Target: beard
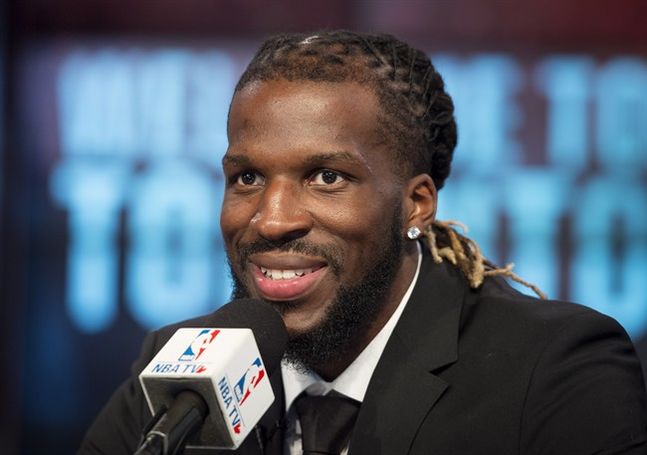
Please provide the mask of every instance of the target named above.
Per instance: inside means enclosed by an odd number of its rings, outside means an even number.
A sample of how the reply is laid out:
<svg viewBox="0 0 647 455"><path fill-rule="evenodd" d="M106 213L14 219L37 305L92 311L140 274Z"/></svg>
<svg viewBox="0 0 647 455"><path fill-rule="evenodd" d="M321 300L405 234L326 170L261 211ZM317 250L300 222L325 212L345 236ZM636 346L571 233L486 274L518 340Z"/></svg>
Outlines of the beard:
<svg viewBox="0 0 647 455"><path fill-rule="evenodd" d="M339 284L335 298L322 321L310 330L290 335L284 359L299 371L316 371L330 362L341 357L357 343L361 340L369 326L374 322L386 304L386 297L397 275L403 255L404 245L402 234L401 206L397 203L385 236L384 245L373 249L375 254L365 258L365 272L355 284ZM326 246L312 245L300 239L276 243L262 239L239 248L240 270L244 270L250 254L269 251L292 251L324 257L337 279L341 274L344 252L336 248ZM250 298L250 293L229 262L234 286L233 298ZM299 304L288 302L269 302L280 314Z"/></svg>

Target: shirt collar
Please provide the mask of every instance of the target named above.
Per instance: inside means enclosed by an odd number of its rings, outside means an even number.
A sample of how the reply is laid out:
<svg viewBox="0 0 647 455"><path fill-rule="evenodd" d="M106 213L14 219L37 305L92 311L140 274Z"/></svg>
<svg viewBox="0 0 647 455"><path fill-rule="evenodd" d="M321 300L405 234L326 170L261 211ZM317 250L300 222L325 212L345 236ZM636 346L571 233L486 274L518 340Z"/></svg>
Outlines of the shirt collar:
<svg viewBox="0 0 647 455"><path fill-rule="evenodd" d="M305 391L313 395L323 395L333 389L362 403L370 380L385 347L411 295L417 281L422 261L421 243L417 241L418 259L416 271L412 280L400 303L390 318L380 331L352 363L332 382L326 382L314 372L310 371L304 372L296 370L284 360L281 364L281 370L285 395L286 412L298 395Z"/></svg>

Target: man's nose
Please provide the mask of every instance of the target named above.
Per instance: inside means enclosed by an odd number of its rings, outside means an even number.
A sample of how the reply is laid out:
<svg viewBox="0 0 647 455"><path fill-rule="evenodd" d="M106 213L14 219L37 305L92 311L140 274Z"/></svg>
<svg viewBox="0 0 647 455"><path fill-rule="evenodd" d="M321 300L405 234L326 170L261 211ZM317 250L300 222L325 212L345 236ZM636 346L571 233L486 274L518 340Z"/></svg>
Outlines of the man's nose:
<svg viewBox="0 0 647 455"><path fill-rule="evenodd" d="M260 236L268 240L279 241L291 240L305 236L310 230L312 226L312 218L304 206L302 198L302 189L298 184L285 181L273 181L265 188L256 213L250 222L250 226L254 228Z"/></svg>

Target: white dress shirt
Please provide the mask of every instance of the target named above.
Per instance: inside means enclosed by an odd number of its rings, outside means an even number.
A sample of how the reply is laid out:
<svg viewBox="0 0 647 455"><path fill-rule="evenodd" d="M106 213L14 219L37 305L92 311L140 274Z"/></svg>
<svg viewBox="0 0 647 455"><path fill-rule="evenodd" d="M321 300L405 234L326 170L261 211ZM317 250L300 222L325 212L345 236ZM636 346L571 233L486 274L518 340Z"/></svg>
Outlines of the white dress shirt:
<svg viewBox="0 0 647 455"><path fill-rule="evenodd" d="M292 406L295 399L304 391L311 395L323 395L334 389L336 391L361 403L364 398L369 382L387 343L411 295L419 274L422 258L420 243L416 241L418 249L418 261L415 274L407 290L398 306L390 318L380 331L352 363L332 382L326 382L319 375L312 371L300 372L284 361L281 364L281 368L285 397L286 412L285 455L302 455L301 438L301 432L296 413ZM347 454L348 446L342 451L342 455Z"/></svg>

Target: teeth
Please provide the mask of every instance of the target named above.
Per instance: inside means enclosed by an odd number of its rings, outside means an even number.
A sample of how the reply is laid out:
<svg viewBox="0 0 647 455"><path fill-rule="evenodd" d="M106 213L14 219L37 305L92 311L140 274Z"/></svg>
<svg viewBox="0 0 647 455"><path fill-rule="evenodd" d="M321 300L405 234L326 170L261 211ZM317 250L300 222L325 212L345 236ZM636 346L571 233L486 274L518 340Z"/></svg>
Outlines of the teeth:
<svg viewBox="0 0 647 455"><path fill-rule="evenodd" d="M293 279L296 277L302 277L305 275L314 271L312 268L306 269L285 270L273 269L268 269L263 267L259 267L264 276L273 280L288 280Z"/></svg>

